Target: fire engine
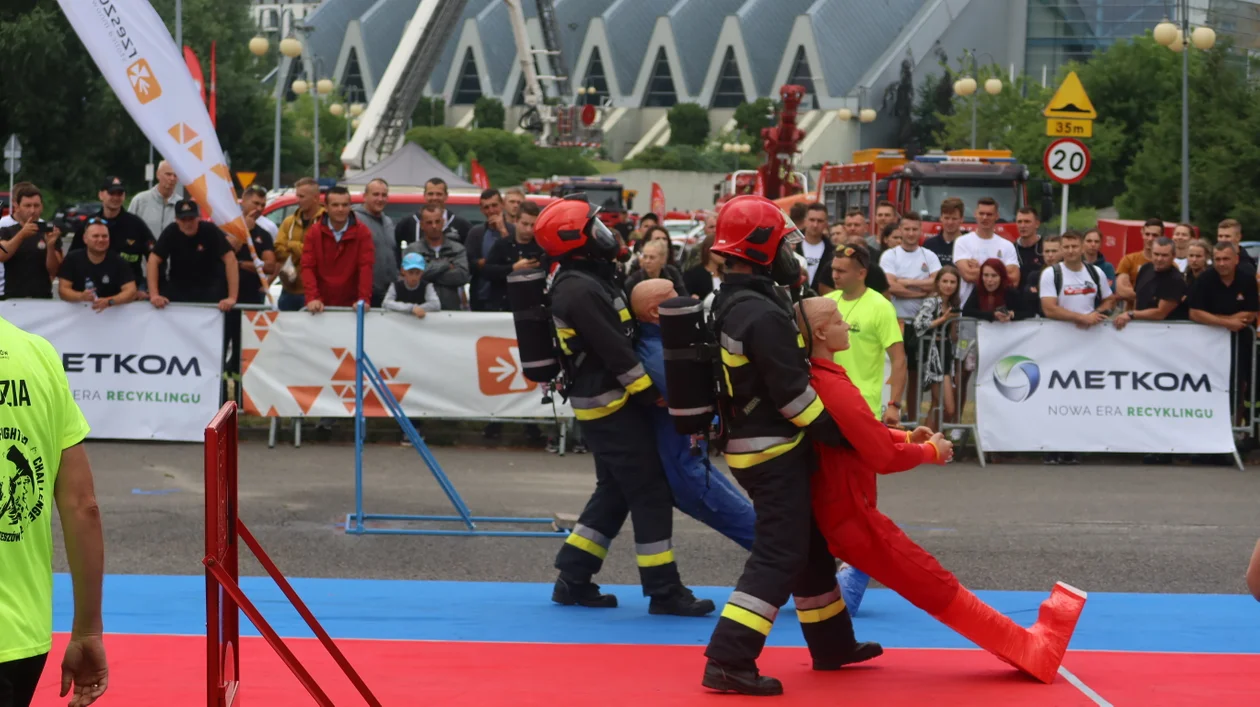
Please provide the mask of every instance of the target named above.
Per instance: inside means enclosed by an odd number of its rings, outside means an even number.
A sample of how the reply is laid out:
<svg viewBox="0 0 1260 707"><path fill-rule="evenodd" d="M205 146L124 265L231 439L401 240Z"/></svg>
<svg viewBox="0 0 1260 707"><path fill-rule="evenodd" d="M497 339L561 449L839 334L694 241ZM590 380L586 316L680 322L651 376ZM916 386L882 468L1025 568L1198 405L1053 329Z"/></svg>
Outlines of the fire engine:
<svg viewBox="0 0 1260 707"><path fill-rule="evenodd" d="M544 194L559 198L575 193L585 193L589 202L600 207L600 219L610 228L616 228L624 223L628 223L628 210L632 206L622 185L615 177L554 176L549 179L529 179L523 184L527 193Z"/></svg>
<svg viewBox="0 0 1260 707"><path fill-rule="evenodd" d="M959 197L964 203L964 230L974 229L974 208L979 197L990 196L998 202L999 217L997 232L1012 241L1018 237L1014 224L1015 211L1030 203L1027 190L1029 172L1026 166L1018 163L1008 150L962 150L947 152L933 151L910 160L901 149L874 148L854 152L852 164L825 165L821 171L818 191L832 222L842 221L846 212L855 206L863 211L874 229L874 212L879 201L888 200L901 212L915 211L922 217L924 237L939 232L940 225L937 219L941 202L947 197ZM1053 202L1050 182L1042 182L1040 193L1040 219L1045 222L1052 216Z"/></svg>

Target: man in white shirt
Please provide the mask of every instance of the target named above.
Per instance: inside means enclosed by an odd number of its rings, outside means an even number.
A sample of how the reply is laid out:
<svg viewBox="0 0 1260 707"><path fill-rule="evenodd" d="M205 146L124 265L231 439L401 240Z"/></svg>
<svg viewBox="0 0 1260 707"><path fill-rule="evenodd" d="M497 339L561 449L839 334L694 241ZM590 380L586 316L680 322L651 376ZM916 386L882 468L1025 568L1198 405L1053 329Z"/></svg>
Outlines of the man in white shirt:
<svg viewBox="0 0 1260 707"><path fill-rule="evenodd" d="M897 318L903 322L903 340L907 364L907 408L911 421L917 421L919 412L918 385L920 351L919 344L912 322L918 313L924 299L935 291L935 275L942 267L936 254L919 245L922 236L921 217L913 211L909 211L902 217L900 228L902 236L900 245L883 253L879 262L889 282L888 294L896 310Z"/></svg>
<svg viewBox="0 0 1260 707"><path fill-rule="evenodd" d="M961 302L965 302L978 282L982 263L988 259L997 258L1006 265L1009 283L1020 283L1020 268L1014 244L997 234L995 230L998 216L998 205L992 197L982 197L977 202L975 211L976 231L960 236L954 245L953 261L963 277L959 294Z"/></svg>
<svg viewBox="0 0 1260 707"><path fill-rule="evenodd" d="M1116 298L1109 285L1105 274L1097 267L1083 262L1083 236L1079 231L1069 230L1060 237L1061 262L1045 268L1041 273L1039 286L1042 310L1046 317L1055 320L1071 322L1084 330L1106 321L1107 317L1104 313L1112 308ZM1075 464L1080 463L1075 453L1047 453L1044 457L1044 464Z"/></svg>
<svg viewBox="0 0 1260 707"><path fill-rule="evenodd" d="M1048 267L1042 272L1039 287L1043 312L1047 318L1070 322L1087 329L1106 320L1105 312L1112 308L1116 298L1100 268L1083 263L1082 236L1078 231L1069 230L1060 237L1062 262L1054 266ZM1056 273L1061 281L1056 287Z"/></svg>

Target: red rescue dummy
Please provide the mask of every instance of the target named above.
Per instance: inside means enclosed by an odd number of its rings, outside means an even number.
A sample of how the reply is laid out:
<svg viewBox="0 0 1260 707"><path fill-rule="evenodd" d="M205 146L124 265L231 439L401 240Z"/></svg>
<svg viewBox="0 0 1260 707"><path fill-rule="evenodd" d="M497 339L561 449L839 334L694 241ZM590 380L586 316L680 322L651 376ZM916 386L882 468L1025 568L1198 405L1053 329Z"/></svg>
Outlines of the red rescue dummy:
<svg viewBox="0 0 1260 707"><path fill-rule="evenodd" d="M924 463L944 464L952 455L952 444L924 427L911 433L890 429L874 418L860 392L841 367L832 362L834 352L848 347L848 330L833 302L818 306L815 299L803 302L802 332L807 332L812 351L812 386L853 447L849 449L817 447L819 470L813 477L813 507L820 528L833 554L858 568L976 644L1029 675L1049 684L1054 680L1086 599L1086 593L1059 582L1041 607L1037 624L1026 630L976 597L934 558L877 509L877 475L906 471Z"/></svg>

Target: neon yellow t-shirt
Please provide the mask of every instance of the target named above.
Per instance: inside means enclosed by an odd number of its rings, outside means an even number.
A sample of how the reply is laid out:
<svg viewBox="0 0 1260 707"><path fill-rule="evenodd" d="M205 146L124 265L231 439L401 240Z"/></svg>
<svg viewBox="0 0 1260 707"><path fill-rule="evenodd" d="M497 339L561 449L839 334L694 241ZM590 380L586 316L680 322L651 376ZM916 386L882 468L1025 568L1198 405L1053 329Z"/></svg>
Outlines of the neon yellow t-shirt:
<svg viewBox="0 0 1260 707"><path fill-rule="evenodd" d="M22 330L0 318L0 663L41 655L50 651L52 634L52 538L51 517L54 505L54 492L62 451L82 442L90 429L74 399L58 354L45 339Z"/></svg>
<svg viewBox="0 0 1260 707"><path fill-rule="evenodd" d="M886 348L903 340L895 308L891 302L875 290L868 289L861 297L851 301L843 299L841 291L837 290L824 295L837 303L841 315L850 326L850 349L834 354L834 362L843 366L854 385L858 388L876 416L880 416L881 396L884 380Z"/></svg>

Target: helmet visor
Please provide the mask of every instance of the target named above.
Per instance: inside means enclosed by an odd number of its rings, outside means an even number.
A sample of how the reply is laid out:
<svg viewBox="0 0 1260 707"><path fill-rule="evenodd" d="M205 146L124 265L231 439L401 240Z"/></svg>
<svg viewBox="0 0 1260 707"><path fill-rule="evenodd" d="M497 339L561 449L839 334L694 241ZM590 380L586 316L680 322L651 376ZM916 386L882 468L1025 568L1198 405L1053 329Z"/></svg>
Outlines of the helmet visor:
<svg viewBox="0 0 1260 707"><path fill-rule="evenodd" d="M785 213L784 215L784 226L785 232L782 240L790 246L794 247L798 244L803 241L803 234Z"/></svg>
<svg viewBox="0 0 1260 707"><path fill-rule="evenodd" d="M602 257L610 259L616 256L620 248L616 234L605 225L603 221L598 218L592 218L589 227L589 236L592 249Z"/></svg>

